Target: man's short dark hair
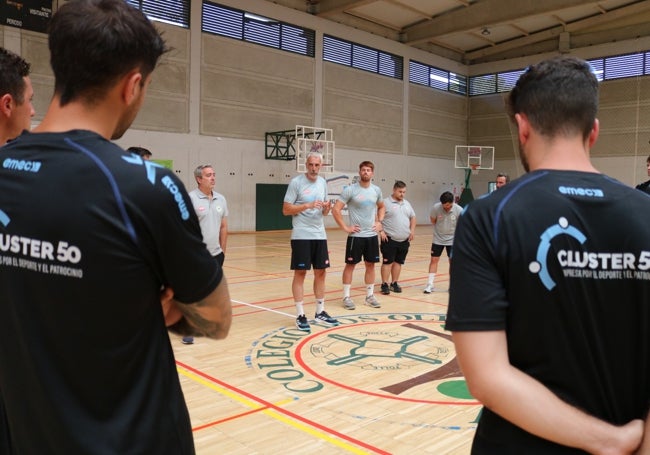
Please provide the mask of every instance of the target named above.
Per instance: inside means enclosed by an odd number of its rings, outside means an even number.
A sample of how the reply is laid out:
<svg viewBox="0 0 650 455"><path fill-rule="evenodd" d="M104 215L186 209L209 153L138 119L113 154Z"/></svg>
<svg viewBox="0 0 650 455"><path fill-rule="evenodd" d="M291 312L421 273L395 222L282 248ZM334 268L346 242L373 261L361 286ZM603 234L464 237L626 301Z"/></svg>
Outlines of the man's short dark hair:
<svg viewBox="0 0 650 455"><path fill-rule="evenodd" d="M510 178L508 174L501 172L503 173L498 173L497 178L504 177L507 184L508 183L510 182Z"/></svg>
<svg viewBox="0 0 650 455"><path fill-rule="evenodd" d="M159 33L143 13L129 5L123 0L70 0L61 6L51 20L49 26L49 44L51 63L55 78L55 92L60 98L61 107L81 97L88 103L93 103L103 98L105 91L121 77L134 69L139 69L144 79L154 70L159 58L167 49L163 40Z"/></svg>
<svg viewBox="0 0 650 455"><path fill-rule="evenodd" d="M25 82L24 78L30 75L30 65L24 59L10 51L0 47L0 96L7 94L11 95L18 105L24 103Z"/></svg>
<svg viewBox="0 0 650 455"><path fill-rule="evenodd" d="M581 133L585 140L589 137L595 122L598 106L598 82L590 66L586 61L571 56L562 56L547 60L531 66L523 73L510 93L507 102L508 113L514 122L514 114L524 114L528 119L532 127L546 137L565 136Z"/></svg>
<svg viewBox="0 0 650 455"><path fill-rule="evenodd" d="M148 157L152 156L152 153L147 149L143 147L136 146L132 146L127 149L127 151L128 151L138 155L141 157Z"/></svg>
<svg viewBox="0 0 650 455"><path fill-rule="evenodd" d="M407 186L404 182L400 180L396 180L394 184L393 189L399 189L404 188Z"/></svg>
<svg viewBox="0 0 650 455"><path fill-rule="evenodd" d="M440 199L439 199L442 204L449 203L453 203L454 201L454 197L452 193L448 191L441 193Z"/></svg>

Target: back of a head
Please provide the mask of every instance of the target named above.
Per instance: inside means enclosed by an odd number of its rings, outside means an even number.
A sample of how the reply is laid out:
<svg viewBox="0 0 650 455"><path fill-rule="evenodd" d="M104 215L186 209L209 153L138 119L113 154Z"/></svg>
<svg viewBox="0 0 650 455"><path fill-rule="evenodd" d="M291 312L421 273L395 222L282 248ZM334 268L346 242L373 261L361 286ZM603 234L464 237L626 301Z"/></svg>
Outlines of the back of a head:
<svg viewBox="0 0 650 455"><path fill-rule="evenodd" d="M59 97L62 106L79 99L92 103L101 99L107 89L121 77L137 67L145 79L154 70L160 56L168 50L159 33L143 13L127 4L124 0L70 0L62 5L51 19L49 26L49 44L51 63L55 78L55 92Z"/></svg>
<svg viewBox="0 0 650 455"><path fill-rule="evenodd" d="M0 47L0 96L7 94L11 95L14 100L21 105L24 101L25 83L24 78L30 75L30 65L21 57L5 49Z"/></svg>
<svg viewBox="0 0 650 455"><path fill-rule="evenodd" d="M522 74L509 96L506 106L512 119L516 113L525 114L535 130L548 137L580 135L586 140L594 124L598 108L598 82L588 63L574 57L562 56L546 60L531 66Z"/></svg>
<svg viewBox="0 0 650 455"><path fill-rule="evenodd" d="M153 156L152 155L151 151L143 147L136 146L132 146L127 149L127 151L138 155L144 158L149 157Z"/></svg>

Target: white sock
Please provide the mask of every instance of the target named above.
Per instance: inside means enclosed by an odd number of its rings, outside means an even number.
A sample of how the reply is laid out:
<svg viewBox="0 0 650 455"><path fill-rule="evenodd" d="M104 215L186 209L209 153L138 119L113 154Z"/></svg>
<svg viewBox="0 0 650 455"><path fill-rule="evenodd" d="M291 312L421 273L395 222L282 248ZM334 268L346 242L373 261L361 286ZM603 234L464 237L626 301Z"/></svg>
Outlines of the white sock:
<svg viewBox="0 0 650 455"><path fill-rule="evenodd" d="M374 284L367 284L366 286L366 290L367 296L369 296L373 295L374 289Z"/></svg>
<svg viewBox="0 0 650 455"><path fill-rule="evenodd" d="M304 315L303 301L298 301L300 302L295 302L296 309L297 313L298 316L303 315Z"/></svg>
<svg viewBox="0 0 650 455"><path fill-rule="evenodd" d="M343 297L350 297L350 294L351 284L343 284Z"/></svg>
<svg viewBox="0 0 650 455"><path fill-rule="evenodd" d="M435 273L429 273L428 281L428 285L432 286L434 285Z"/></svg>
<svg viewBox="0 0 650 455"><path fill-rule="evenodd" d="M318 314L324 311L324 298L322 299L316 299L316 314Z"/></svg>

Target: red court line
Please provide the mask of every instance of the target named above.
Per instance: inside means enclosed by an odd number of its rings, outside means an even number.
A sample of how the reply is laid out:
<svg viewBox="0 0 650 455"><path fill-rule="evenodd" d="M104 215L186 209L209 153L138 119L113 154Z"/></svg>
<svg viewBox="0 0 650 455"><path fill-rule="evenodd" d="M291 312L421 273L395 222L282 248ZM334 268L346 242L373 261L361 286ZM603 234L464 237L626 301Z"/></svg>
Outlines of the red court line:
<svg viewBox="0 0 650 455"><path fill-rule="evenodd" d="M177 360L176 364L185 369L212 382L261 404L266 407L293 419L301 422L312 427L363 448L367 449L375 453L385 455L391 455L390 453L359 440L350 437L337 431L282 408L267 401L257 396L222 381Z"/></svg>
<svg viewBox="0 0 650 455"><path fill-rule="evenodd" d="M193 432L199 431L203 429L233 420L253 414L262 411L269 409L265 406L258 408L242 413L233 415L229 417L222 419L214 421L210 423L199 426L192 429Z"/></svg>

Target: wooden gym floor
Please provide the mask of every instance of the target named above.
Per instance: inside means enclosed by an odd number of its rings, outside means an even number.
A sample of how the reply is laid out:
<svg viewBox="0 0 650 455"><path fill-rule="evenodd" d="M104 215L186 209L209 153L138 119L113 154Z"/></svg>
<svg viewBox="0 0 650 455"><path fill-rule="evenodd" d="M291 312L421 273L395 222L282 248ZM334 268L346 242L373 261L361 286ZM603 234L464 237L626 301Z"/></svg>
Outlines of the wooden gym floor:
<svg viewBox="0 0 650 455"><path fill-rule="evenodd" d="M342 290L341 281L346 234L338 229L327 230L331 265L327 272L326 311L342 323L336 328L313 323L311 333L296 330L291 285L289 230L229 235L225 267L233 304L233 322L228 339L219 341L196 337L194 345L183 345L177 336L170 334L176 357L179 374L191 416L197 453L201 455L300 454L468 454L481 406L468 394L457 364L449 333L443 330L448 298L448 261L444 253L436 277L436 292L426 295L422 291L426 284L432 237L432 226L418 226L399 280L404 292L385 296L380 293L380 263L376 267L375 293L382 306L378 309L364 305L363 263L357 265L353 279L352 294L357 310L347 311L341 306ZM305 310L309 319L314 317L313 275L310 270L305 281Z"/></svg>

